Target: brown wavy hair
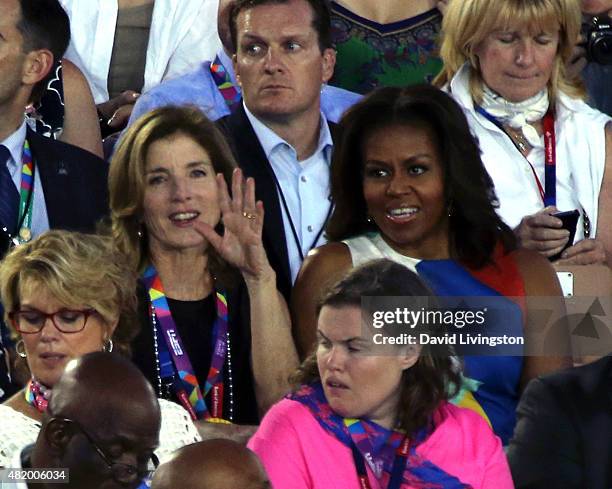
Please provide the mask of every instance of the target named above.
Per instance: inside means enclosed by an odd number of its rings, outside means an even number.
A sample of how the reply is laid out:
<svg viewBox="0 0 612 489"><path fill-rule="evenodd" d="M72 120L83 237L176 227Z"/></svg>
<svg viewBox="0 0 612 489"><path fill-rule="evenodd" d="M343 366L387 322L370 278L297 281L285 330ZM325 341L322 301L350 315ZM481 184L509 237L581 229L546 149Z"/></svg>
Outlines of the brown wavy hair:
<svg viewBox="0 0 612 489"><path fill-rule="evenodd" d="M145 183L146 158L150 147L155 142L177 134L182 134L191 138L209 154L215 173L222 173L230 190L232 173L237 166L228 144L219 129L196 107L185 107L167 106L149 112L141 117L130 127L122 138L112 159L109 172L109 195L111 214L111 233L119 249L127 256L134 269L142 273L148 262L148 242L146 229L142 224ZM222 285L232 285L236 279L236 272L211 248L209 252L209 269ZM222 225L218 224L217 231L222 232Z"/></svg>
<svg viewBox="0 0 612 489"><path fill-rule="evenodd" d="M403 371L399 387L400 391L399 411L397 417L397 428L408 434L413 434L430 423L432 416L442 401L447 400L455 395L461 382L457 361L454 360L454 351L449 345L422 345L419 358L413 366ZM426 300L430 306L435 306L437 302L433 294L423 283L416 274L396 262L386 259L372 261L353 269L343 278L328 289L317 305L317 317L324 306L336 307L353 306L361 307L369 303L362 303L363 297L412 297ZM304 361L297 371L290 377L296 391L300 385L320 381L315 349ZM424 325L417 325L413 331L424 331ZM428 335L434 334L431 329L427 329ZM375 311L366 310L370 315ZM440 329L438 335L444 332Z"/></svg>

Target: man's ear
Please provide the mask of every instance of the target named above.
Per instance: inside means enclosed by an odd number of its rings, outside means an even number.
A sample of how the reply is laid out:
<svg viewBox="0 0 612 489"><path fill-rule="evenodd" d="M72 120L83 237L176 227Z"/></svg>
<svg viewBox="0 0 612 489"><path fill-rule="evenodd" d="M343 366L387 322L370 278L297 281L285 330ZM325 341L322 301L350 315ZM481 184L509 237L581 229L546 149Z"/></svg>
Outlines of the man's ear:
<svg viewBox="0 0 612 489"><path fill-rule="evenodd" d="M34 85L47 76L53 65L54 57L51 51L47 49L37 49L29 52L26 56L24 63L22 82L27 85Z"/></svg>
<svg viewBox="0 0 612 489"><path fill-rule="evenodd" d="M336 61L336 52L333 48L328 48L323 51L322 58L322 82L326 83L330 80L333 75Z"/></svg>
<svg viewBox="0 0 612 489"><path fill-rule="evenodd" d="M73 435L73 432L69 424L61 419L53 418L46 424L44 436L47 443L51 450L54 452L60 453L64 451L66 447Z"/></svg>
<svg viewBox="0 0 612 489"><path fill-rule="evenodd" d="M237 83L241 88L242 86L240 74L237 68L237 55L235 52L232 56L232 62L234 71L236 78Z"/></svg>

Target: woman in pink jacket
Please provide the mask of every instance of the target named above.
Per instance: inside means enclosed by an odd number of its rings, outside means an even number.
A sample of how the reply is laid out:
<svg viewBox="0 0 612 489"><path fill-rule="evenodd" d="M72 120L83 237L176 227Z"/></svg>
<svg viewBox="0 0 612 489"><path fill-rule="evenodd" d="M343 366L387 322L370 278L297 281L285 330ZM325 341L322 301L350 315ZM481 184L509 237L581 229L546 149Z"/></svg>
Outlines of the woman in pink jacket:
<svg viewBox="0 0 612 489"><path fill-rule="evenodd" d="M317 489L340 488L352 489L465 488L513 488L511 476L500 442L482 417L472 411L449 404L447 400L461 381L449 345L435 345L422 341L422 333L430 338L442 336L441 328L421 323L404 330L396 323L382 323L383 296L401 297L419 310L432 295L415 274L403 266L388 260L377 260L353 270L324 296L317 310L317 346L314 353L305 361L296 377L301 386L269 411L248 446L261 458L275 489ZM390 344L391 340L406 339L404 331L417 340L412 344Z"/></svg>

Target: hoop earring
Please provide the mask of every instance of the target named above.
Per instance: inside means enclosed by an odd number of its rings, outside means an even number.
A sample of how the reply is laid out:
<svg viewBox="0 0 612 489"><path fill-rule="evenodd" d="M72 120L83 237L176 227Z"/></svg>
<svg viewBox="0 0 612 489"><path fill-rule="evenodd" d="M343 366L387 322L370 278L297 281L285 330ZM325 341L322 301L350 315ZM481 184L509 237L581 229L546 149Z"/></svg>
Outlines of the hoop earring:
<svg viewBox="0 0 612 489"><path fill-rule="evenodd" d="M25 348L25 344L23 338L16 343L15 348L16 353L22 358L27 358L27 354Z"/></svg>
<svg viewBox="0 0 612 489"><path fill-rule="evenodd" d="M103 351L107 353L111 353L113 351L114 345L112 339L113 338L108 338L103 347Z"/></svg>

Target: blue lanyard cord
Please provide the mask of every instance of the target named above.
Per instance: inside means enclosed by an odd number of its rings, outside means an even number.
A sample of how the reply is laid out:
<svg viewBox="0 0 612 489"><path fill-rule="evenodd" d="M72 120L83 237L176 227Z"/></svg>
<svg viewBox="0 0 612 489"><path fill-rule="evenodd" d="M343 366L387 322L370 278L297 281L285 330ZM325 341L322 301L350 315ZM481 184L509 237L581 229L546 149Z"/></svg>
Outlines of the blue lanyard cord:
<svg viewBox="0 0 612 489"><path fill-rule="evenodd" d="M544 204L544 206L552 206L556 205L556 161L554 143L555 145L554 121L554 117L551 110L548 111L544 118L545 144L545 179L543 187L534 168L531 163L523 154L521 150L509 135L500 121L480 106L475 106L475 110L501 130L508 137L530 166L539 191Z"/></svg>

